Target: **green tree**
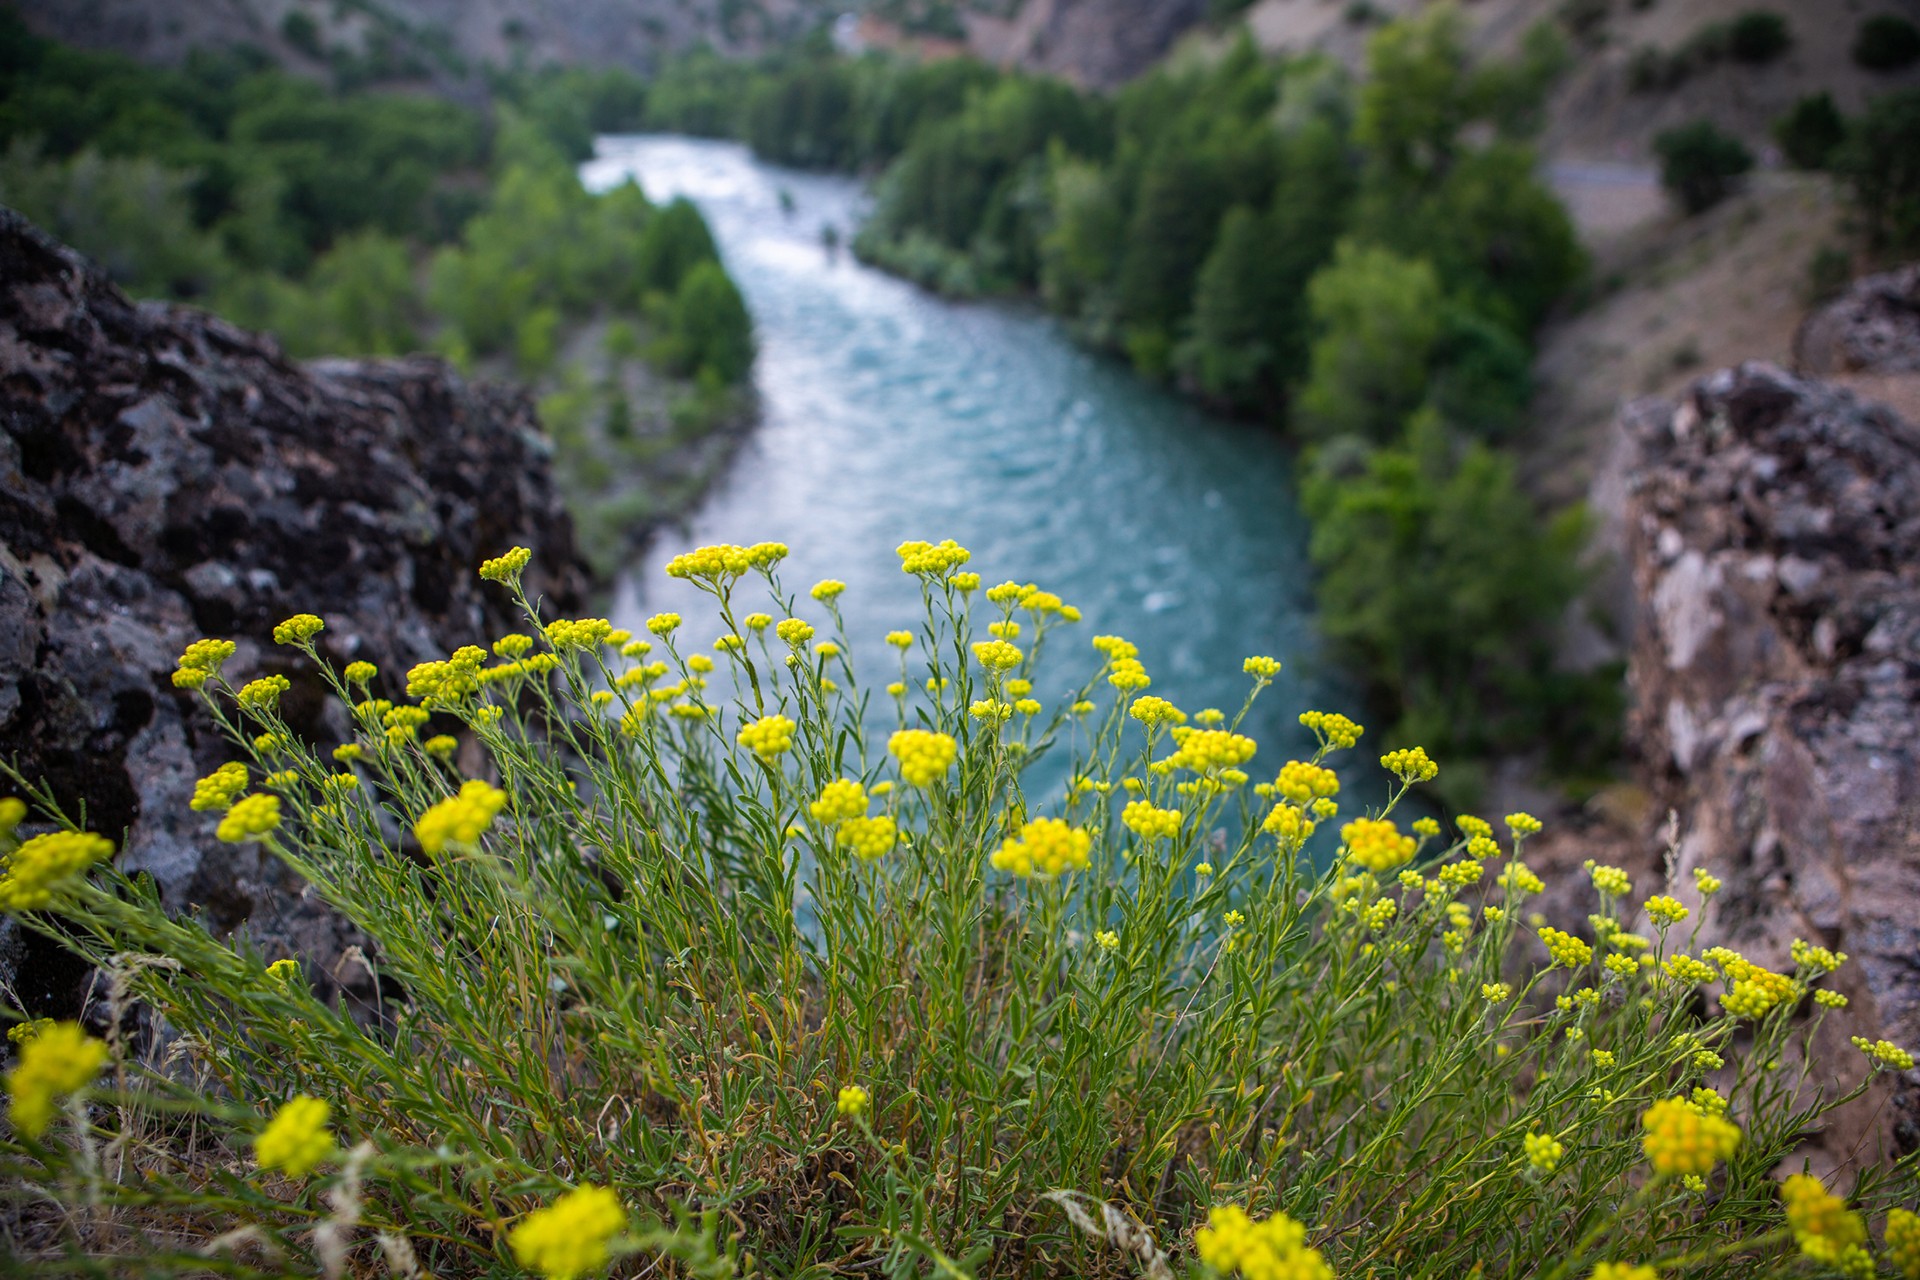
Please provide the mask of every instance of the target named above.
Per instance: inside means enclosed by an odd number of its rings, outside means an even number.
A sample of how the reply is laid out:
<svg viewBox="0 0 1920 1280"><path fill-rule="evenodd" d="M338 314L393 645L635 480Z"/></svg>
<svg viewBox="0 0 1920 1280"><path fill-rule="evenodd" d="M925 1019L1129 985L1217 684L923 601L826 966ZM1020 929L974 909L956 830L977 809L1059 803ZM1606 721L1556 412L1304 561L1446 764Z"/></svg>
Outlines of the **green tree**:
<svg viewBox="0 0 1920 1280"><path fill-rule="evenodd" d="M1853 60L1863 68L1882 72L1900 70L1920 60L1920 27L1905 17L1895 14L1878 14L1865 19L1860 25L1851 51Z"/></svg>
<svg viewBox="0 0 1920 1280"><path fill-rule="evenodd" d="M1379 441L1393 438L1425 397L1431 356L1441 335L1441 287L1433 266L1422 260L1404 258L1387 249L1342 241L1332 263L1314 275L1307 290L1317 336L1311 347L1309 376L1295 403L1295 424L1308 435L1322 439L1346 434Z"/></svg>
<svg viewBox="0 0 1920 1280"><path fill-rule="evenodd" d="M1689 215L1699 214L1731 195L1739 178L1753 167L1753 157L1743 144L1704 119L1662 131L1653 142L1660 164L1662 185L1674 196Z"/></svg>
<svg viewBox="0 0 1920 1280"><path fill-rule="evenodd" d="M1835 166L1850 187L1872 240L1879 246L1905 252L1920 246L1920 90L1909 89L1874 98L1856 122Z"/></svg>
<svg viewBox="0 0 1920 1280"><path fill-rule="evenodd" d="M718 252L704 218L691 202L681 196L661 208L648 225L636 251L635 276L644 291L674 295L686 277L697 266L717 259Z"/></svg>
<svg viewBox="0 0 1920 1280"><path fill-rule="evenodd" d="M1846 138L1847 124L1829 92L1822 91L1801 98L1771 126L1772 135L1789 161L1797 167L1812 170L1827 169Z"/></svg>
<svg viewBox="0 0 1920 1280"><path fill-rule="evenodd" d="M1581 580L1576 564L1585 524L1579 511L1543 522L1517 483L1513 459L1476 442L1456 451L1431 415L1422 416L1403 444L1352 454L1322 454L1305 481L1305 502L1315 524L1309 552L1316 567L1322 627L1331 640L1359 658L1372 681L1374 701L1398 722L1387 736L1468 754L1537 741L1545 719L1569 700L1552 671L1553 635Z"/></svg>
<svg viewBox="0 0 1920 1280"><path fill-rule="evenodd" d="M746 378L755 354L751 319L738 290L717 261L702 262L687 273L675 296L671 312L671 332L678 370L717 381L721 385L732 385Z"/></svg>

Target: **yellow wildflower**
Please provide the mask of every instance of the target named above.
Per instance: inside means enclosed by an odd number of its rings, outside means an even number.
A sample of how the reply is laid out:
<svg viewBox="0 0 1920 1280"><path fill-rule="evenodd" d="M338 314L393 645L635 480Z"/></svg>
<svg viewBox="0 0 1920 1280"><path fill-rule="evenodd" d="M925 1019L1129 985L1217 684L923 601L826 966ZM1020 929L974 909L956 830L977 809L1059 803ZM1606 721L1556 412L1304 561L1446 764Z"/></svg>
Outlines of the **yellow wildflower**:
<svg viewBox="0 0 1920 1280"><path fill-rule="evenodd" d="M1246 1280L1333 1280L1334 1273L1319 1251L1306 1246L1304 1226L1281 1212L1257 1223L1239 1206L1213 1206L1206 1225L1195 1232L1195 1245L1202 1263L1225 1276L1237 1272Z"/></svg>
<svg viewBox="0 0 1920 1280"><path fill-rule="evenodd" d="M281 645L304 644L325 628L323 620L314 614L302 613L293 616L276 625L272 633L275 643Z"/></svg>
<svg viewBox="0 0 1920 1280"><path fill-rule="evenodd" d="M1564 1154L1564 1143L1548 1134L1530 1133L1524 1136L1523 1142L1527 1161L1535 1169L1544 1174L1553 1173Z"/></svg>
<svg viewBox="0 0 1920 1280"><path fill-rule="evenodd" d="M973 654L982 667L990 672L1001 672L1019 665L1023 658L1021 650L1004 640L975 642L971 647Z"/></svg>
<svg viewBox="0 0 1920 1280"><path fill-rule="evenodd" d="M531 561L532 551L524 546L515 546L501 556L484 560L479 570L479 576L486 580L502 582L514 582Z"/></svg>
<svg viewBox="0 0 1920 1280"><path fill-rule="evenodd" d="M926 788L945 776L957 756L957 742L948 735L916 729L905 729L891 735L887 749L899 762L901 777L911 785Z"/></svg>
<svg viewBox="0 0 1920 1280"><path fill-rule="evenodd" d="M1878 1065L1898 1071L1908 1071L1913 1069L1914 1061L1912 1054L1888 1040L1882 1039L1872 1043L1863 1037L1852 1037L1851 1043Z"/></svg>
<svg viewBox="0 0 1920 1280"><path fill-rule="evenodd" d="M256 1160L262 1169L280 1169L292 1178L305 1176L332 1152L334 1144L326 1124L331 1109L325 1101L302 1095L292 1099L278 1109L268 1124L255 1139Z"/></svg>
<svg viewBox="0 0 1920 1280"><path fill-rule="evenodd" d="M1885 1228L1885 1245L1889 1260L1905 1280L1920 1280L1920 1217L1913 1212L1902 1208L1892 1208L1888 1213Z"/></svg>
<svg viewBox="0 0 1920 1280"><path fill-rule="evenodd" d="M1658 1272L1653 1266L1610 1262L1603 1262L1596 1264L1590 1280L1659 1280Z"/></svg>
<svg viewBox="0 0 1920 1280"><path fill-rule="evenodd" d="M1243 661L1243 672L1254 676L1261 681L1271 681L1282 670L1282 664L1276 659L1266 656L1250 656Z"/></svg>
<svg viewBox="0 0 1920 1280"><path fill-rule="evenodd" d="M738 743L754 752L761 760L770 760L790 750L793 744L793 735L797 727L794 721L782 715L771 713L741 728L737 736Z"/></svg>
<svg viewBox="0 0 1920 1280"><path fill-rule="evenodd" d="M1394 751L1380 757L1382 767L1395 775L1404 783L1426 782L1437 776L1439 769L1421 746Z"/></svg>
<svg viewBox="0 0 1920 1280"><path fill-rule="evenodd" d="M1658 926L1664 928L1687 918L1690 913L1688 908L1678 900L1668 895L1655 895L1647 900L1645 908L1649 918Z"/></svg>
<svg viewBox="0 0 1920 1280"><path fill-rule="evenodd" d="M838 1092L836 1103L837 1115L848 1118L855 1118L865 1113L870 1105L870 1093L863 1087L857 1084L842 1087Z"/></svg>
<svg viewBox="0 0 1920 1280"><path fill-rule="evenodd" d="M1402 835L1391 820L1357 819L1341 827L1341 836L1346 848L1347 857L1377 875L1386 874L1413 858L1416 842L1412 837Z"/></svg>
<svg viewBox="0 0 1920 1280"><path fill-rule="evenodd" d="M280 825L280 801L276 796L257 794L242 798L233 804L216 828L216 837L223 842L244 843L271 833Z"/></svg>
<svg viewBox="0 0 1920 1280"><path fill-rule="evenodd" d="M970 552L949 538L937 544L920 541L903 542L895 549L901 560L902 572L932 579L948 577L970 559Z"/></svg>
<svg viewBox="0 0 1920 1280"><path fill-rule="evenodd" d="M508 1235L516 1263L551 1280L571 1280L604 1267L610 1259L610 1241L626 1226L626 1212L614 1191L588 1184L567 1193L548 1206L528 1214Z"/></svg>
<svg viewBox="0 0 1920 1280"><path fill-rule="evenodd" d="M875 817L857 816L846 818L840 823L836 836L836 843L852 852L855 856L867 860L875 859L891 851L899 840L894 818L883 814Z"/></svg>
<svg viewBox="0 0 1920 1280"><path fill-rule="evenodd" d="M1691 1174L1705 1176L1719 1162L1731 1157L1742 1139L1739 1129L1721 1116L1705 1114L1686 1099L1668 1098L1656 1102L1642 1114L1643 1148L1656 1173L1663 1176Z"/></svg>
<svg viewBox="0 0 1920 1280"><path fill-rule="evenodd" d="M1089 864L1091 837L1086 830L1074 827L1059 818L1037 818L1023 824L1017 837L1007 838L991 857L993 867L1022 878L1038 875L1051 877L1075 870L1084 870Z"/></svg>
<svg viewBox="0 0 1920 1280"><path fill-rule="evenodd" d="M507 793L480 780L468 780L457 794L430 807L413 826L415 836L428 854L437 856L449 845L468 847L476 845L482 835L508 803Z"/></svg>
<svg viewBox="0 0 1920 1280"><path fill-rule="evenodd" d="M1145 800L1134 800L1127 803L1122 812L1122 823L1145 840L1170 839L1178 835L1185 816L1180 810L1160 808Z"/></svg>
<svg viewBox="0 0 1920 1280"><path fill-rule="evenodd" d="M856 781L843 778L826 784L818 798L810 803L809 810L815 821L828 825L865 814L868 802L864 788Z"/></svg>
<svg viewBox="0 0 1920 1280"><path fill-rule="evenodd" d="M1582 966L1590 962L1593 954L1591 946L1579 937L1548 927L1539 930L1539 936L1547 948L1554 964L1571 968Z"/></svg>
<svg viewBox="0 0 1920 1280"><path fill-rule="evenodd" d="M106 1043L88 1036L76 1022L57 1022L39 1031L21 1045L17 1065L6 1074L10 1119L21 1134L38 1139L54 1119L56 1099L84 1088L94 1077L109 1056Z"/></svg>
<svg viewBox="0 0 1920 1280"><path fill-rule="evenodd" d="M1349 748L1355 745L1364 732L1364 728L1342 714L1317 711L1308 711L1300 714L1299 723L1312 731L1323 746L1335 749Z"/></svg>

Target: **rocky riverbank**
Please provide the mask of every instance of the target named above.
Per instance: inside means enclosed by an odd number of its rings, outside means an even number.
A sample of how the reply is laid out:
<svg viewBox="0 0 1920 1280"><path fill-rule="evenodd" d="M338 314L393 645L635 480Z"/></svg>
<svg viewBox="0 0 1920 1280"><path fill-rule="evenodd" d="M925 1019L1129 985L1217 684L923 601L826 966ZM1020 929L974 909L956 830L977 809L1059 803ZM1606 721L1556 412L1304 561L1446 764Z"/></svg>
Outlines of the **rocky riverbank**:
<svg viewBox="0 0 1920 1280"><path fill-rule="evenodd" d="M1583 884L1577 868L1585 857L1626 865L1642 898L1672 879L1674 893L1705 911L1698 949L1725 944L1774 969L1792 971L1788 948L1796 936L1851 956L1834 981L1851 1004L1830 1018L1813 1048L1823 1072L1852 1083L1867 1072L1852 1035L1920 1048L1920 427L1888 404L1905 404L1920 366L1920 270L1867 279L1807 320L1799 344L1802 372L1754 362L1708 375L1675 400L1649 399L1630 405L1615 424L1615 458L1596 486L1622 576L1631 704L1625 737L1639 803L1636 817L1578 825L1541 849L1563 883ZM1920 1071L1884 1076L1823 1141L1834 1164L1920 1148ZM1696 866L1725 879L1725 891L1705 905L1692 887ZM1550 904L1550 915L1594 910L1590 893Z"/></svg>
<svg viewBox="0 0 1920 1280"><path fill-rule="evenodd" d="M219 929L243 929L270 955L302 953L324 988L329 973L352 994L372 994L366 970L337 964L352 939L271 857L213 841L207 816L187 809L194 781L230 755L203 708L169 682L179 648L196 635L233 637L240 649L228 670L247 677L282 671L294 680L284 708L297 730L319 742L342 740L346 727L270 633L275 622L297 611L321 613L329 657L374 661L389 682L415 663L513 627L509 603L474 576L479 560L517 542L537 548L528 587L563 612L583 604L589 582L550 471L549 444L524 393L466 380L439 359L291 363L270 340L186 307L131 302L82 258L0 209L0 737L7 761L122 845L122 867L151 874L168 905L197 911ZM8 924L0 926L0 972L32 1010L72 1012L85 975Z"/></svg>

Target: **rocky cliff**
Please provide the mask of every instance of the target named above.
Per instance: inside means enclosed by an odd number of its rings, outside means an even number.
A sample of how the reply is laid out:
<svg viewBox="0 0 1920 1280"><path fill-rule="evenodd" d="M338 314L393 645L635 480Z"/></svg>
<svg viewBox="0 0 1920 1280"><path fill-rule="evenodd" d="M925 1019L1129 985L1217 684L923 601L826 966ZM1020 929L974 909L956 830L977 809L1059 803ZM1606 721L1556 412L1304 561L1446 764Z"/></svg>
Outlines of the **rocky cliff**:
<svg viewBox="0 0 1920 1280"><path fill-rule="evenodd" d="M285 709L302 733L324 743L345 737L294 658L269 640L273 623L297 611L322 614L329 657L374 661L387 677L512 624L500 592L482 592L474 571L481 558L518 542L538 548L529 585L561 610L577 606L587 588L567 517L549 479L546 443L525 395L466 381L438 359L291 364L272 342L190 309L130 301L81 258L0 209L0 738L6 758L122 845L122 866L153 875L170 906L200 911L216 928L244 928L273 956L299 950L330 966L350 939L257 847L217 845L206 816L187 809L194 781L228 756L203 708L169 682L178 651L199 635L230 637L240 645L229 670L248 677L278 671L295 678ZM0 936L0 978L13 977L30 1008L71 1009L81 975L20 935Z"/></svg>
<svg viewBox="0 0 1920 1280"><path fill-rule="evenodd" d="M1852 1005L1829 1021L1814 1049L1823 1071L1858 1080L1866 1062L1847 1042L1856 1033L1920 1049L1920 428L1837 385L1750 363L1703 379L1677 402L1643 401L1627 410L1620 425L1627 454L1623 547L1638 601L1630 661L1632 704L1626 737L1649 799L1647 828L1602 855L1630 860L1641 894L1660 891L1669 814L1679 837L1671 870L1678 894L1698 906L1690 871L1700 866L1723 878L1727 888L1706 907L1702 947L1724 943L1775 969L1792 971L1787 947L1795 936L1851 954L1835 981ZM1920 1071L1883 1082L1848 1112L1826 1144L1833 1161L1920 1147ZM1828 316L1831 342L1845 347L1840 320ZM1561 848L1564 862L1582 853L1577 840Z"/></svg>

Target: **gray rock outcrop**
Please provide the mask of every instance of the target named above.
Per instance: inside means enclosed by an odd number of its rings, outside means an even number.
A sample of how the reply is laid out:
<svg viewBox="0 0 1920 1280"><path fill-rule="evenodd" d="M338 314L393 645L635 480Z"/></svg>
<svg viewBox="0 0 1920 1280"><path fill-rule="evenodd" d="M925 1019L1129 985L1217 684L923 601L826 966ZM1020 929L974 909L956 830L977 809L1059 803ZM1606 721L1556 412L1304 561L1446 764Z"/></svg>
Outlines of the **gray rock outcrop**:
<svg viewBox="0 0 1920 1280"><path fill-rule="evenodd" d="M1707 910L1703 945L1726 944L1777 970L1792 971L1787 947L1795 936L1851 954L1835 981L1852 1005L1828 1023L1814 1049L1822 1073L1859 1079L1866 1061L1847 1041L1855 1033L1920 1050L1920 428L1842 388L1749 363L1699 381L1680 403L1643 402L1629 409L1624 425L1634 455L1625 510L1627 555L1640 605L1630 659L1632 704L1626 735L1658 824L1677 814L1677 884L1693 903L1691 870L1704 866L1726 882ZM1887 1080L1845 1114L1827 1144L1836 1163L1871 1149L1909 1151L1920 1146L1920 1071ZM1664 840L1653 830L1638 844L1642 884L1658 884Z"/></svg>
<svg viewBox="0 0 1920 1280"><path fill-rule="evenodd" d="M332 659L374 661L389 696L410 665L514 627L509 601L474 573L481 559L519 542L538 549L527 584L557 609L576 609L587 590L566 514L550 481L546 441L522 392L468 382L435 358L293 365L272 342L185 307L131 302L82 258L0 209L0 751L28 779L43 779L65 806L84 805L88 825L120 843L122 867L152 875L169 907L199 912L215 929L244 929L265 952L311 956L323 986L352 937L271 858L213 840L209 815L188 810L194 780L230 756L204 709L169 680L180 650L199 635L233 638L240 648L228 671L246 678L278 671L294 681L284 711L302 735L322 744L343 741L346 727L298 656L271 643L273 624L298 611L325 618L321 649ZM0 943L0 967L32 1009L70 1012L83 972L18 932ZM351 990L365 973L337 975Z"/></svg>

